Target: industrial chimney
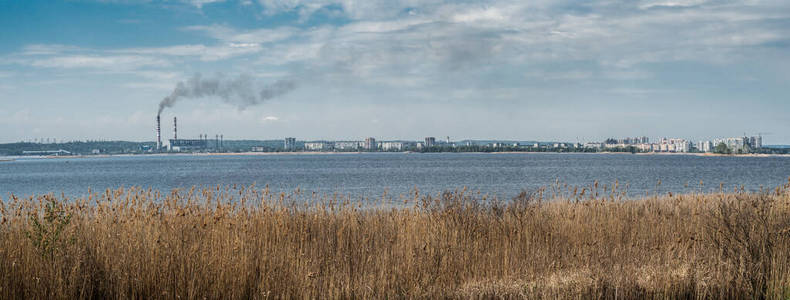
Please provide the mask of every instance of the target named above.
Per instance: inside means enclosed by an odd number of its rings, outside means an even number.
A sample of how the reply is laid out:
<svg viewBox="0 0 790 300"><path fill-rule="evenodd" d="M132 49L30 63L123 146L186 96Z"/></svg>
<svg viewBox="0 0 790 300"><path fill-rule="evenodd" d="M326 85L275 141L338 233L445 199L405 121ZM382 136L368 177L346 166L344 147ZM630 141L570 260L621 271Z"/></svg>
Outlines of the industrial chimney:
<svg viewBox="0 0 790 300"><path fill-rule="evenodd" d="M174 140L177 140L177 118L175 117L174 116L173 123Z"/></svg>
<svg viewBox="0 0 790 300"><path fill-rule="evenodd" d="M161 139L161 134L160 119L160 115L157 115L156 120L156 130L157 142L156 149L159 150L161 149L161 144L162 146Z"/></svg>

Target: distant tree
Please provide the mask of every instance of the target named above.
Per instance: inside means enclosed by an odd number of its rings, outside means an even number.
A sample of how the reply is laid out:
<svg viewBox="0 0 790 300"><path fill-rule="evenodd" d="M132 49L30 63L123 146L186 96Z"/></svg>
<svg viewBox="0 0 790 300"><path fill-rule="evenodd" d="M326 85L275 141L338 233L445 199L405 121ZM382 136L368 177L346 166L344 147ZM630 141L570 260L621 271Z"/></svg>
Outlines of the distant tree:
<svg viewBox="0 0 790 300"><path fill-rule="evenodd" d="M731 154L732 152L730 148L724 143L722 142L715 146L714 153L723 154Z"/></svg>
<svg viewBox="0 0 790 300"><path fill-rule="evenodd" d="M618 143L617 140L612 138L609 138L605 140L605 144L616 144Z"/></svg>

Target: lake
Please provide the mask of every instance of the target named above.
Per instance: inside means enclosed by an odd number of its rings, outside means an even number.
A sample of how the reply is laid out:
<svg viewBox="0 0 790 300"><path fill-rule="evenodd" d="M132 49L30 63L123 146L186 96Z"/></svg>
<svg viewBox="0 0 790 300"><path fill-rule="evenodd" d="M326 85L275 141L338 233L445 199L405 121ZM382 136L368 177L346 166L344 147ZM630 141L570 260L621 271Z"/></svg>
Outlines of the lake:
<svg viewBox="0 0 790 300"><path fill-rule="evenodd" d="M163 155L63 158L52 159L23 157L0 162L0 196L6 199L9 194L24 196L54 192L74 196L85 195L89 190L102 191L107 188L138 186L166 191L194 186L243 185L256 184L259 188L268 185L274 191L290 192L297 188L306 191L324 193L338 193L362 197L376 197L387 191L390 195L407 194L416 187L423 193L436 193L463 187L501 197L512 197L524 189L534 189L559 182L575 186L591 186L597 179L602 185L616 182L632 196L670 192L677 193L718 190L721 183L728 190L741 186L755 191L761 187L772 188L786 183L790 174L790 157L708 157L688 155L669 155L518 153L361 153L353 154L214 155Z"/></svg>

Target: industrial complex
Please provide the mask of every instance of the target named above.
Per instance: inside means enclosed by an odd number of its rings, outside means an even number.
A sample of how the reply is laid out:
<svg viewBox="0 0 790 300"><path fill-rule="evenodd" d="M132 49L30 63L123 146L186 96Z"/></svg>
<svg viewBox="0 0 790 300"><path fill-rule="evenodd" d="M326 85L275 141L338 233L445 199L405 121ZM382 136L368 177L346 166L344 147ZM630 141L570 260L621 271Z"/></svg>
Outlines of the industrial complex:
<svg viewBox="0 0 790 300"><path fill-rule="evenodd" d="M610 138L600 142L551 142L504 140L462 140L452 141L449 137L439 138L428 136L418 141L410 140L380 140L374 137L368 137L357 140L299 140L293 136L275 140L226 140L221 132L211 135L203 133L194 138L179 138L178 118L173 117L172 137L163 142L161 116L157 115L155 121L155 142L137 142L105 140L65 141L56 142L55 138L37 139L7 144L0 144L0 155L53 156L112 154L179 153L237 152L298 152L302 151L315 152L620 152L643 153L707 153L730 154L790 154L790 146L774 145L764 145L762 134L724 138L717 138L695 142L682 138L660 138L653 141L649 137Z"/></svg>
<svg viewBox="0 0 790 300"><path fill-rule="evenodd" d="M218 150L223 148L223 144L224 136L221 134L216 134L214 139L210 141L208 134L199 134L198 139L178 139L178 128L177 117L173 117L173 138L168 140L168 145L163 145L161 138L161 117L157 114L156 121L156 132L157 142L155 150L159 152L189 152L213 150Z"/></svg>
<svg viewBox="0 0 790 300"><path fill-rule="evenodd" d="M236 151L242 150L256 152L285 151L329 151L333 152L356 151L376 151L389 152L412 151L492 151L503 150L514 151L594 152L607 151L630 152L708 153L715 152L743 154L759 152L763 147L761 135L749 137L745 136L739 137L714 139L710 141L701 141L694 143L682 138L662 138L657 142L651 143L650 139L644 136L632 138L614 139L612 138L602 142L574 143L507 142L495 141L485 142L465 140L467 141L452 142L448 136L445 140L438 140L434 137L425 137L423 141L378 141L374 136L357 141L298 141L293 137L287 137L278 145L251 145L245 149L239 149L238 144L232 148ZM156 115L156 148L150 151L163 152L199 152L224 151L224 138L222 134L216 134L211 140L208 134L200 134L197 139L179 139L177 118L173 117L173 138L169 140L167 145L162 145L161 134L161 117Z"/></svg>

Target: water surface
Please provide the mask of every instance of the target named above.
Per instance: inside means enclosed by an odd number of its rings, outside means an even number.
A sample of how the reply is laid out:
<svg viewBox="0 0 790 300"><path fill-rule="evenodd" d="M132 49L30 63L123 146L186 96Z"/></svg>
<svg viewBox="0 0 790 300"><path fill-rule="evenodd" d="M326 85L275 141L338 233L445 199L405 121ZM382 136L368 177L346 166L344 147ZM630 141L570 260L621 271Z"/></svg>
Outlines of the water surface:
<svg viewBox="0 0 790 300"><path fill-rule="evenodd" d="M721 183L728 190L742 186L755 191L761 187L772 188L785 183L790 175L790 157L708 157L685 155L575 154L536 154L516 153L498 154L464 153L364 153L359 154L315 154L196 156L191 155L131 156L44 159L40 158L22 158L0 162L0 194L5 200L10 193L21 196L54 192L74 196L85 195L89 189L101 191L107 188L137 186L168 191L174 188L236 184L247 185L254 183L260 187L268 184L272 190L288 192L297 188L322 193L341 193L356 196L376 197L386 191L392 195L407 194L416 187L423 193L434 193L463 187L502 197L511 197L523 189L534 189L559 182L579 186L589 186L596 180L603 184L610 184L616 181L632 195L643 195L647 193L675 193L718 190Z"/></svg>

